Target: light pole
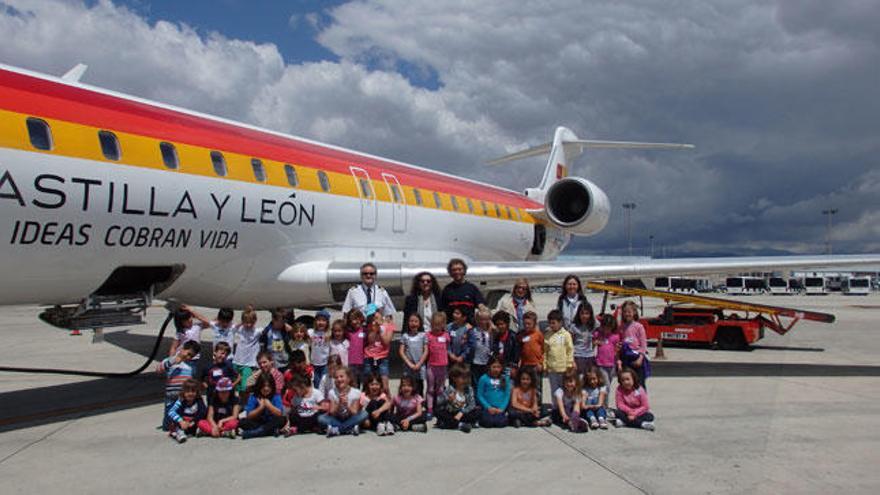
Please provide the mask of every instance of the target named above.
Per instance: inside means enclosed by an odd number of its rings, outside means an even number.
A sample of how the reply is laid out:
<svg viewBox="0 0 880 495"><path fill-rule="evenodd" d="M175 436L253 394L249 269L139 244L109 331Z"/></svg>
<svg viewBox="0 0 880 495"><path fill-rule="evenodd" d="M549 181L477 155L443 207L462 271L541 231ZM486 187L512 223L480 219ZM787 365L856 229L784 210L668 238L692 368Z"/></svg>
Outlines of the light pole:
<svg viewBox="0 0 880 495"><path fill-rule="evenodd" d="M650 257L653 258L654 258L654 239L655 237L652 233L649 237L650 243Z"/></svg>
<svg viewBox="0 0 880 495"><path fill-rule="evenodd" d="M831 240L832 222L832 218L839 210L835 208L830 208L822 211L822 214L827 216L828 218L826 234L826 242L827 254L830 255L832 254L832 244Z"/></svg>
<svg viewBox="0 0 880 495"><path fill-rule="evenodd" d="M627 237L628 241L628 255L632 257L632 227L631 220L632 210L636 209L637 204L633 202L629 202L622 205L626 212Z"/></svg>

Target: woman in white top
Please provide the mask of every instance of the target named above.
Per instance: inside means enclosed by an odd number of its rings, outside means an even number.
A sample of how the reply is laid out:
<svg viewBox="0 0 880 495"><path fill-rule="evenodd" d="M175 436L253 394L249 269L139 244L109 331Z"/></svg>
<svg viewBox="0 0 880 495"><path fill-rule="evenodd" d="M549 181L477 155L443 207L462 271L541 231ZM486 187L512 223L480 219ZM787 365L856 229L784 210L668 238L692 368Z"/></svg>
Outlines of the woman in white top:
<svg viewBox="0 0 880 495"><path fill-rule="evenodd" d="M537 313L533 300L529 284L526 278L517 279L511 292L502 296L497 305L495 311L503 310L511 315L511 320L510 331L516 333L522 328L522 319L524 314L530 311Z"/></svg>

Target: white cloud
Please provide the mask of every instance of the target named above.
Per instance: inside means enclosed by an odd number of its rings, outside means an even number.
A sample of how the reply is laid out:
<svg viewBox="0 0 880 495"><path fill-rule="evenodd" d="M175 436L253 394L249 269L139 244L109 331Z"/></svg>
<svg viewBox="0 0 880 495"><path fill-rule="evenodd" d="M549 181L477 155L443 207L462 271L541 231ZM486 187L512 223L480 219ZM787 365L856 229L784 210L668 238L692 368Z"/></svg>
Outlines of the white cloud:
<svg viewBox="0 0 880 495"><path fill-rule="evenodd" d="M816 212L831 203L839 204L840 241L852 250L862 250L875 234L878 210L876 156L880 155L876 62L880 57L876 27L880 14L877 3L847 0L828 13L824 2L732 3L719 0L664 3L579 2L572 0L521 3L514 9L504 1L364 0L295 18L296 25L316 28L318 40L342 60L287 65L275 45L226 38L220 32L202 36L185 25L163 22L151 25L134 13L103 0L90 8L76 1L11 1L0 10L0 62L60 74L80 61L91 65L86 82L481 179L520 189L538 181L541 165L535 160L502 168L481 167L482 160L549 139L554 127L563 123L585 137L695 142L697 152L590 153L574 169L607 189L613 202L637 201L634 223L639 240L655 233L659 242L708 251L783 248L803 252L820 250L825 228ZM607 249L626 245L620 209L606 232L583 245ZM412 83L434 73L441 87L428 90Z"/></svg>

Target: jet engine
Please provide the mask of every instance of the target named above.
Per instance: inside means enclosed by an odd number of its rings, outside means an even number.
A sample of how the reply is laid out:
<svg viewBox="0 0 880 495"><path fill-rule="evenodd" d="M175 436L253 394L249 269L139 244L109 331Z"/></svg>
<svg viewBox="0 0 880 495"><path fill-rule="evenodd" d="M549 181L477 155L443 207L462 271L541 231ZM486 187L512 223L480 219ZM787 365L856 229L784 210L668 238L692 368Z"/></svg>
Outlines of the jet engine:
<svg viewBox="0 0 880 495"><path fill-rule="evenodd" d="M558 180L547 191L544 198L545 210L552 223L570 233L585 236L593 235L601 231L609 221L610 211L610 203L604 191L588 180L578 177L569 177Z"/></svg>

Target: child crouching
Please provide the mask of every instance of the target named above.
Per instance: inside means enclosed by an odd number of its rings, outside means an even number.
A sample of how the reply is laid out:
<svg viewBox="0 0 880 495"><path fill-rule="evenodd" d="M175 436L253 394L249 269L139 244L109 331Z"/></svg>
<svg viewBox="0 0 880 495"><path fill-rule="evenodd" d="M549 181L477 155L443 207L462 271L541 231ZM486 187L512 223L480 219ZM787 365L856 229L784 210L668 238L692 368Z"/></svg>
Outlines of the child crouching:
<svg viewBox="0 0 880 495"><path fill-rule="evenodd" d="M169 435L179 443L184 443L187 439L187 435L192 435L196 433L198 422L206 417L207 411L205 404L200 395L200 385L197 380L190 378L183 383L178 400L173 403L168 412L168 418L170 422L170 428Z"/></svg>
<svg viewBox="0 0 880 495"><path fill-rule="evenodd" d="M650 411L647 392L639 383L637 373L629 368L624 368L618 375L619 384L616 393L615 427L626 426L636 428L641 428L651 431L655 430L654 416Z"/></svg>
<svg viewBox="0 0 880 495"><path fill-rule="evenodd" d="M468 434L480 416L480 410L476 404L475 397L471 383L470 371L468 366L457 362L451 368L449 374L450 384L443 392L435 409L437 420L437 427L447 429L457 429Z"/></svg>
<svg viewBox="0 0 880 495"><path fill-rule="evenodd" d="M390 421L391 417L391 408L392 404L384 390L381 375L375 372L371 372L365 380L365 391L361 397L361 403L367 413L367 419L364 420L363 426L368 429L375 430L378 436L394 435L394 428Z"/></svg>
<svg viewBox="0 0 880 495"><path fill-rule="evenodd" d="M393 409L392 414L395 426L402 431L408 430L425 433L427 432L426 418L422 404L422 397L415 392L414 377L405 375L400 379L399 392L393 401Z"/></svg>

